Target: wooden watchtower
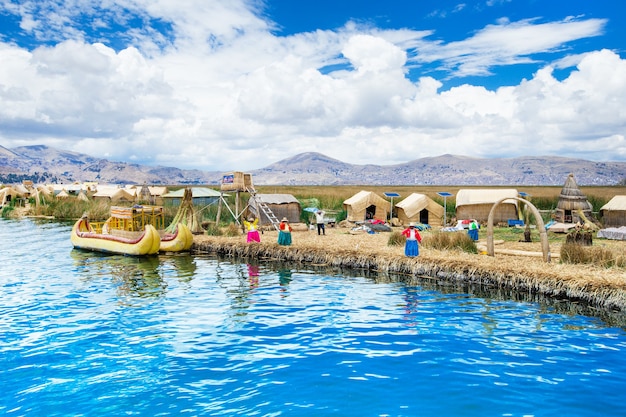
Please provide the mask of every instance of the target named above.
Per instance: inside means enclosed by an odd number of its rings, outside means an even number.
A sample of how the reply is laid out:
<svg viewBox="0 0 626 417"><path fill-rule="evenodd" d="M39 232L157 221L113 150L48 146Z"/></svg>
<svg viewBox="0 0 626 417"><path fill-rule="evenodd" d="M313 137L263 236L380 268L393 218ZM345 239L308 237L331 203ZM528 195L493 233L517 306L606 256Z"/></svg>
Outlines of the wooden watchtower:
<svg viewBox="0 0 626 417"><path fill-rule="evenodd" d="M236 223L240 224L239 219L249 206L247 205L242 208L241 193L250 193L250 198L254 199L261 211L265 214L276 230L278 230L279 221L268 206L264 202L257 198L253 183L251 173L236 172L227 173L223 175L220 188L220 197L216 219L216 224L219 224L223 204L229 210ZM224 199L224 192L236 192L235 205L234 213Z"/></svg>

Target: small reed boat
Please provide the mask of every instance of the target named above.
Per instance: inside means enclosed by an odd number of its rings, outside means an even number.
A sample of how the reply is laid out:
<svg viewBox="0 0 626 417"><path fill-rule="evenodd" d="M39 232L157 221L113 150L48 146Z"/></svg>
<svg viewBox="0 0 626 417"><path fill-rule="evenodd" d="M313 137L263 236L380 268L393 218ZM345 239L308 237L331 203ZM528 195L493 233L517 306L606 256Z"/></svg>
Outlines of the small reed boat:
<svg viewBox="0 0 626 417"><path fill-rule="evenodd" d="M75 248L122 255L139 256L155 254L159 251L161 242L159 234L154 226L147 224L143 232L139 232L136 236L127 237L104 233L97 233L91 225L87 217L85 215L74 224L71 234L71 242Z"/></svg>

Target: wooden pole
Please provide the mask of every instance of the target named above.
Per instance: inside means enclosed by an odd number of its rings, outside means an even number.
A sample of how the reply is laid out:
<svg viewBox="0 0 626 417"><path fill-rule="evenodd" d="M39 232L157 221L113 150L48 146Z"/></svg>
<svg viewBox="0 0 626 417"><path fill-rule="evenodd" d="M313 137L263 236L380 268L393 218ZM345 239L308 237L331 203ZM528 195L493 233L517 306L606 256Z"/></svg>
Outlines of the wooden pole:
<svg viewBox="0 0 626 417"><path fill-rule="evenodd" d="M218 203L218 207L216 217L216 227L220 227L219 226L221 215L223 198L223 193L221 190L220 194L220 198Z"/></svg>

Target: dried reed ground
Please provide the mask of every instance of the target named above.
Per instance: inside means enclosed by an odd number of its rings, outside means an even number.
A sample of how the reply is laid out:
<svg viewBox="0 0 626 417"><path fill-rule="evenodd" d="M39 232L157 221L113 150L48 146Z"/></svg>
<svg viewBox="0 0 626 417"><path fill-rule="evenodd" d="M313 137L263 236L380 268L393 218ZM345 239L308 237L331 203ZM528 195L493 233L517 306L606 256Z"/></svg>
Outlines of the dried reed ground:
<svg viewBox="0 0 626 417"><path fill-rule="evenodd" d="M613 310L626 310L626 271L618 268L606 269L591 265L560 264L555 256L551 263L544 263L541 256L510 255L498 253L498 249L537 255L541 253L540 242L527 243L507 242L497 245L495 257L470 254L459 251L438 251L420 246L420 256L416 258L405 258L403 246L388 246L389 232L370 234L362 232L354 233L344 227L326 228L326 236L318 236L316 231L303 228L293 231L293 245L286 247L277 245L277 231L266 231L261 236L261 244L247 244L245 235L230 237L199 235L194 236L193 252L206 252L252 259L267 259L314 265L325 265L339 267L374 270L411 276L428 276L455 282L479 284L559 298L583 301L594 307ZM559 245L550 245L551 254L559 255ZM622 245L625 242L603 241L598 244ZM430 231L421 233L426 237ZM479 241L479 247L486 243Z"/></svg>

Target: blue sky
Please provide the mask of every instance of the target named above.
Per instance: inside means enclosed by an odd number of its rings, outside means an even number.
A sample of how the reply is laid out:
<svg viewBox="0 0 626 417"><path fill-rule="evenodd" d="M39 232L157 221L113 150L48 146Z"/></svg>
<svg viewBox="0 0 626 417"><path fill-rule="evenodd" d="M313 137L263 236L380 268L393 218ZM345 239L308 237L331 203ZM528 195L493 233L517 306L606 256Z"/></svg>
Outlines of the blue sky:
<svg viewBox="0 0 626 417"><path fill-rule="evenodd" d="M224 171L256 169L302 152L320 152L348 163L388 165L448 153L481 158L544 155L558 155L595 160L626 161L626 68L624 45L626 38L626 5L611 0L486 0L461 2L434 0L342 1L164 0L48 0L28 1L0 0L0 145L9 148L37 143L127 162Z"/></svg>

